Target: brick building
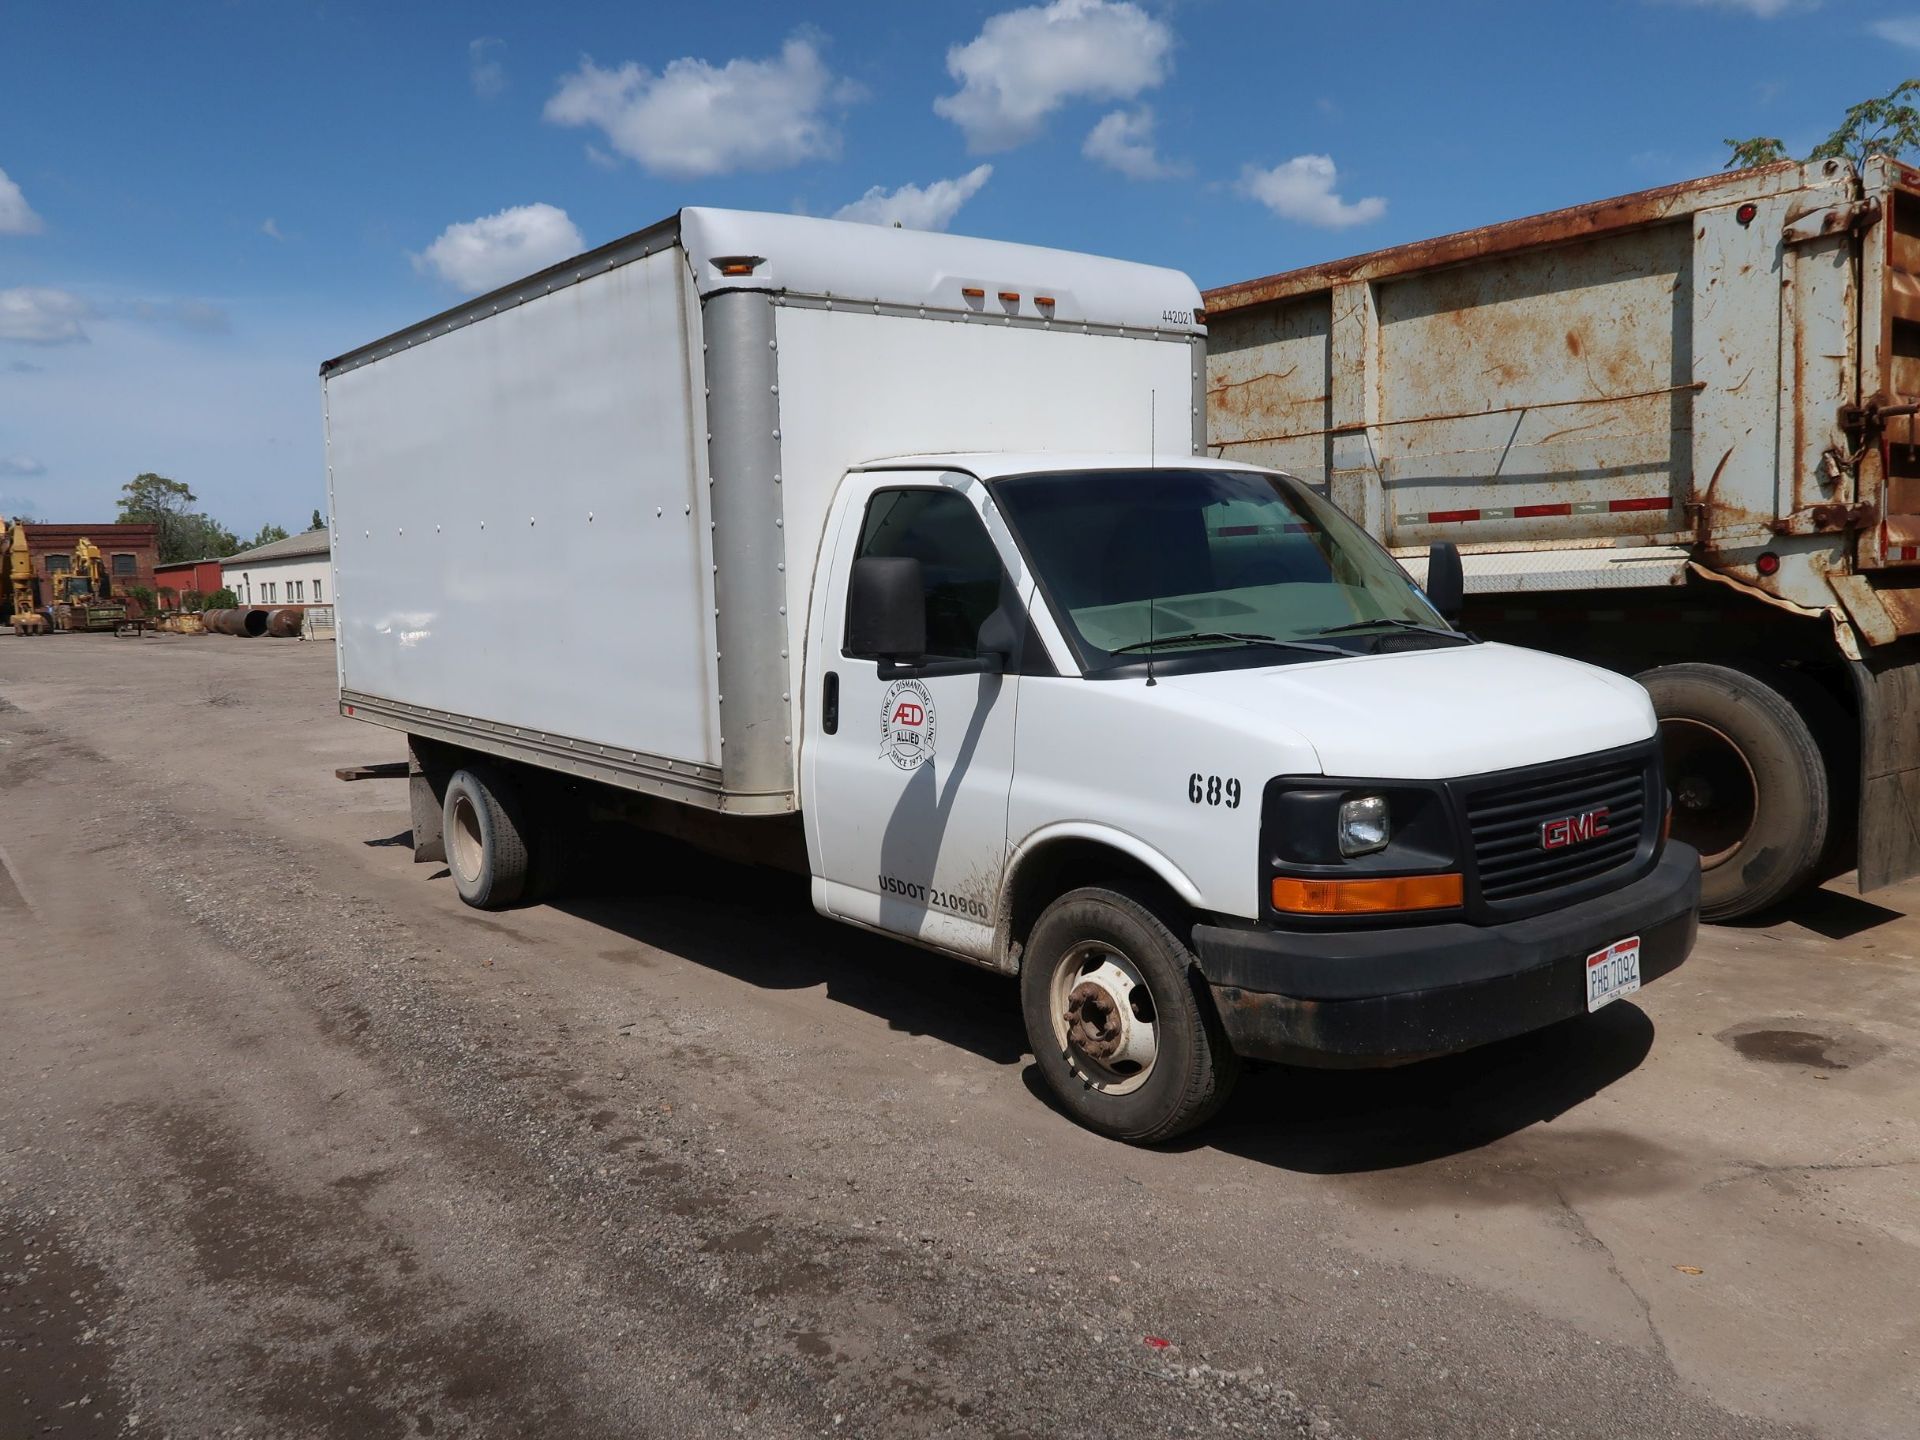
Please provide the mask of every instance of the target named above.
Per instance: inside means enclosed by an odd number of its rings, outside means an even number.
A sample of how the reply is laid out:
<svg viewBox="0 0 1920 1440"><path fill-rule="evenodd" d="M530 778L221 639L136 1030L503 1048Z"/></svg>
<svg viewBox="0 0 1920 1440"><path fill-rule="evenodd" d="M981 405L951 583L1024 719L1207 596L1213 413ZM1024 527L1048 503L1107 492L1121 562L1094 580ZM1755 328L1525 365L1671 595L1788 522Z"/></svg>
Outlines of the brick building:
<svg viewBox="0 0 1920 1440"><path fill-rule="evenodd" d="M71 572L74 543L84 537L101 551L112 596L124 598L136 587L154 588L157 559L157 527L151 524L111 523L60 524L25 521L24 526L33 575L36 609L54 603L54 577ZM13 530L10 522L0 540L0 611L11 612L11 593L4 580L9 576Z"/></svg>

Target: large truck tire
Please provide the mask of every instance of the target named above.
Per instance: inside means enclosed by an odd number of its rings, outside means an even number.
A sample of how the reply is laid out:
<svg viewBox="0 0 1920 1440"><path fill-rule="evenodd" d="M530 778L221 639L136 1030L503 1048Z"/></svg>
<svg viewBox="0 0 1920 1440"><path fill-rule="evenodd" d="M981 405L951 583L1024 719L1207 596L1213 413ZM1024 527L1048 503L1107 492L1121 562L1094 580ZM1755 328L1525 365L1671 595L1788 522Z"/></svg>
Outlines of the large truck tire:
<svg viewBox="0 0 1920 1440"><path fill-rule="evenodd" d="M1090 1129L1130 1143L1147 1144L1169 1139L1204 1122L1229 1096L1240 1066L1196 977L1192 953L1157 915L1139 901L1113 890L1091 887L1073 890L1051 904L1036 921L1021 963L1022 1006L1029 1042L1043 1078L1071 1117Z"/></svg>
<svg viewBox="0 0 1920 1440"><path fill-rule="evenodd" d="M448 783L444 798L443 829L448 867L461 900L477 909L496 910L516 904L526 891L530 868L529 829L526 812L510 780L491 766L456 769Z"/></svg>
<svg viewBox="0 0 1920 1440"><path fill-rule="evenodd" d="M1667 785L1673 801L1673 836L1699 849L1702 859L1702 917L1711 920L1733 919L1760 911L1784 899L1813 878L1829 839L1832 795L1825 760L1806 719L1779 689L1748 673L1709 663L1680 663L1645 671L1637 677L1650 693L1661 726Z"/></svg>

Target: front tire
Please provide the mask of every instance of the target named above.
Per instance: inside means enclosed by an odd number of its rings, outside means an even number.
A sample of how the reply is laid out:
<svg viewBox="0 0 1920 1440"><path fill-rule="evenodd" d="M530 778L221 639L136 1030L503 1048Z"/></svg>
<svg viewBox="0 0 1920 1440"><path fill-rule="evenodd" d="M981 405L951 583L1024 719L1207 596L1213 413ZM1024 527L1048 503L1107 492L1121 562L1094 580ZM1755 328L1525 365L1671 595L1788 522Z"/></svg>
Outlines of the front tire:
<svg viewBox="0 0 1920 1440"><path fill-rule="evenodd" d="M1650 693L1661 728L1667 784L1673 798L1673 836L1694 846L1702 854L1702 917L1711 920L1732 919L1760 911L1787 897L1811 879L1830 838L1831 796L1825 760L1805 717L1780 691L1750 674L1719 665L1687 663L1659 667L1637 677Z"/></svg>
<svg viewBox="0 0 1920 1440"><path fill-rule="evenodd" d="M446 788L443 811L443 830L448 867L461 900L477 909L498 910L515 904L526 892L530 865L527 814L512 783L491 766L455 770Z"/></svg>
<svg viewBox="0 0 1920 1440"><path fill-rule="evenodd" d="M1163 1141L1200 1125L1218 1109L1236 1081L1240 1066L1194 973L1192 952L1154 912L1130 896L1090 886L1070 892L1054 902L1037 920L1022 959L1022 1004L1029 1042L1045 1082L1074 1120L1102 1134L1140 1145Z"/></svg>

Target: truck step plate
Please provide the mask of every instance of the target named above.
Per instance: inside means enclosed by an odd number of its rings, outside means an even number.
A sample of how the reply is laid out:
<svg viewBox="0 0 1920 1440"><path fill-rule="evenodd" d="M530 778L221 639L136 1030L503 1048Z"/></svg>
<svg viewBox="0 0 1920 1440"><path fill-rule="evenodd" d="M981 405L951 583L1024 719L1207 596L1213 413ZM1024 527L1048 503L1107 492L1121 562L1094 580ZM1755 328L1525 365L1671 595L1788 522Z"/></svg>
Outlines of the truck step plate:
<svg viewBox="0 0 1920 1440"><path fill-rule="evenodd" d="M1634 936L1616 942L1586 957L1587 1010L1591 1013L1613 1001L1639 991L1641 938Z"/></svg>

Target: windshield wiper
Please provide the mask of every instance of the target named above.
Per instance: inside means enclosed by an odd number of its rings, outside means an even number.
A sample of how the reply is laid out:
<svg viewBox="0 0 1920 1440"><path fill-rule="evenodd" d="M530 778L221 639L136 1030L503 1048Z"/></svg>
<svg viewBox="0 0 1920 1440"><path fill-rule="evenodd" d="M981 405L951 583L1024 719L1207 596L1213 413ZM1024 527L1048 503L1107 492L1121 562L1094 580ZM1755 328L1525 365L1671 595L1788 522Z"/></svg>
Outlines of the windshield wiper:
<svg viewBox="0 0 1920 1440"><path fill-rule="evenodd" d="M1192 631L1133 642L1108 652L1116 655L1167 645L1208 641L1268 646L1350 657L1352 652L1333 645L1323 645L1305 641L1287 640L1257 632Z"/></svg>
<svg viewBox="0 0 1920 1440"><path fill-rule="evenodd" d="M1353 621L1314 632L1319 635L1330 635L1359 632L1378 627L1388 627L1413 631L1468 642L1473 638L1459 631L1398 618L1379 617L1373 619Z"/></svg>

